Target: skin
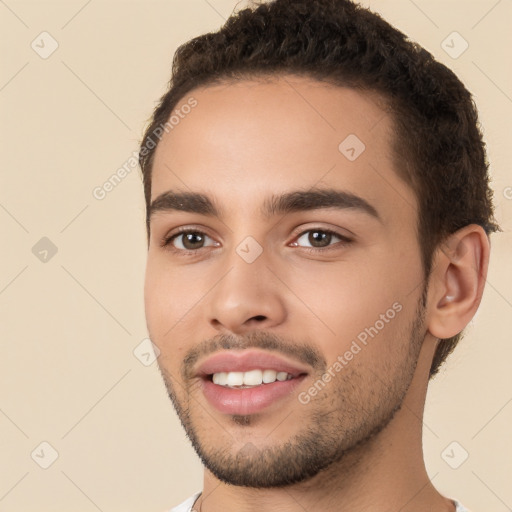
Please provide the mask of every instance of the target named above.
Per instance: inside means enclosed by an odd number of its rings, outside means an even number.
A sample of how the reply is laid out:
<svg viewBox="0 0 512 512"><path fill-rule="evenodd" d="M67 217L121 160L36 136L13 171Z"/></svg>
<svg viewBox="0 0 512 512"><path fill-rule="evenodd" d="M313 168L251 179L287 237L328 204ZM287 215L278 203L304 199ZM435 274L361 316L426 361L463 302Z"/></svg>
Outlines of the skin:
<svg viewBox="0 0 512 512"><path fill-rule="evenodd" d="M181 101L177 109L193 95L198 105L160 140L153 165L152 201L166 191L203 193L211 197L223 214L221 218L183 211L156 211L152 216L145 285L146 318L150 337L160 351L159 367L178 414L206 465L203 492L194 509L203 511L346 510L354 511L453 512L455 506L431 485L423 461L421 431L429 368L439 339L455 335L469 323L480 303L488 265L489 241L482 228L472 224L453 234L441 250L436 251L423 311L420 304L425 286L416 231L417 203L414 193L395 173L391 151L392 123L376 95L328 85L288 74L265 81L245 80L197 89ZM193 370L216 348L215 341L234 341L242 347L260 344L266 335L297 350L298 360L284 353L282 358L300 362L300 347L309 346L323 362L314 367L292 395L259 413L238 419L215 410L206 400ZM236 468L235 474L253 476L257 467L271 469L286 461L280 448L309 431L327 463L324 469L302 481L283 487L228 485L214 468ZM322 208L266 217L259 211L269 195L314 188L345 190L362 197L376 209L381 220L355 209ZM307 405L297 400L349 347L358 334L377 321L396 302L403 308ZM185 254L182 236L165 248L160 242L182 226L206 233L205 246ZM307 230L330 229L352 240L348 245L333 237L325 248L312 252ZM350 134L355 134L367 147L355 161L349 161L337 147ZM235 250L250 235L264 250L254 262L248 264ZM186 366L183 360L202 344L208 348L194 364ZM302 453L299 444L292 453Z"/></svg>

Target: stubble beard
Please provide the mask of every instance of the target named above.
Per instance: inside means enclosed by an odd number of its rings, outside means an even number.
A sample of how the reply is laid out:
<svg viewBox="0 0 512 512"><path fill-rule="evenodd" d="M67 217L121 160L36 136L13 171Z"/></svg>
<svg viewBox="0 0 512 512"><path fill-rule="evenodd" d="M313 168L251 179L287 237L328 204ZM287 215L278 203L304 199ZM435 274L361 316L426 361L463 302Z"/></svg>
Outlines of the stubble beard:
<svg viewBox="0 0 512 512"><path fill-rule="evenodd" d="M294 429L301 425L300 430L287 441L277 445L257 446L250 441L235 451L233 447L235 443L226 429L222 429L213 419L209 422L218 433L217 437L207 433L208 427L193 419L193 408L200 409L197 401L191 399L190 390L184 390L180 399L171 378L164 368L159 367L168 393L188 438L204 466L220 480L232 485L256 488L280 488L307 481L331 467L356 464L360 457L349 457L353 453L364 451L387 426L401 407L413 378L425 333L422 328L424 316L424 293L411 325L400 334L402 353L398 354L393 368L380 367L381 371L377 373L371 368L362 368L356 364L356 358L349 364L321 391L316 399L305 405L300 405L284 421L289 421ZM231 415L231 420L238 430L252 428L258 419L250 415L244 416ZM351 467L345 466L342 471L351 471ZM282 419L276 419L276 426ZM384 340L372 340L377 343ZM208 415L203 411L203 418Z"/></svg>

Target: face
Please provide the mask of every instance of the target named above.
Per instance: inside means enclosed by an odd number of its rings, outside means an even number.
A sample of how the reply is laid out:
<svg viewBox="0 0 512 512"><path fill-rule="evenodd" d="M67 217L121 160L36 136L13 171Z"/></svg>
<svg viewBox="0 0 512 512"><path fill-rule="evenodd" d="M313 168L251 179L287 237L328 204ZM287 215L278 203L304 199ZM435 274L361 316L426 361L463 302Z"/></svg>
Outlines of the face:
<svg viewBox="0 0 512 512"><path fill-rule="evenodd" d="M153 165L151 229L145 284L146 319L150 337L160 351L158 362L168 393L194 447L207 469L224 482L253 487L274 487L304 481L328 466L339 463L356 447L365 446L386 427L401 404L411 382L424 334L420 251L416 235L417 203L413 191L395 174L391 150L392 124L373 96L291 75L266 81L241 81L194 90L175 108L179 119L158 144Z"/></svg>

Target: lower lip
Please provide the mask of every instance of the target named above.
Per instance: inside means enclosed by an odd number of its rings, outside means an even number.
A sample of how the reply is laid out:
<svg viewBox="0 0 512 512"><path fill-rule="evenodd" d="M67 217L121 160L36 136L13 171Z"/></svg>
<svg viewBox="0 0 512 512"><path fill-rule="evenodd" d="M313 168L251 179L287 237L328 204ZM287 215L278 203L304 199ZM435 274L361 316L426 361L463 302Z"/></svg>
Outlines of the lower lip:
<svg viewBox="0 0 512 512"><path fill-rule="evenodd" d="M305 377L304 375L285 381L279 381L250 388L231 388L215 384L210 380L203 380L203 393L210 404L222 413L237 415L246 415L260 412L271 405L292 394L293 390L300 384Z"/></svg>

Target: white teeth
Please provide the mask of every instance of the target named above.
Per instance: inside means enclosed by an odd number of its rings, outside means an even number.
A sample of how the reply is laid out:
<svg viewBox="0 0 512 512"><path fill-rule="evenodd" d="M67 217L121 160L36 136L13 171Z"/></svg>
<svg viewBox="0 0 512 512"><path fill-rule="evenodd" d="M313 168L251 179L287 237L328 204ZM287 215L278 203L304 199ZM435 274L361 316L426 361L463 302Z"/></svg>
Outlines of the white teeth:
<svg viewBox="0 0 512 512"><path fill-rule="evenodd" d="M244 372L243 377L243 381L244 385L258 385L262 384L262 370L256 369L257 370L247 371L249 372Z"/></svg>
<svg viewBox="0 0 512 512"><path fill-rule="evenodd" d="M247 372L221 372L213 374L212 379L214 384L231 387L236 387L241 386L248 387L275 382L276 380L283 381L293 378L294 377L286 372L276 372L275 370L267 369L263 370L259 369L255 369Z"/></svg>
<svg viewBox="0 0 512 512"><path fill-rule="evenodd" d="M227 385L230 386L239 386L243 385L244 373L242 372L231 372L227 373Z"/></svg>
<svg viewBox="0 0 512 512"><path fill-rule="evenodd" d="M227 383L227 373L225 372L221 372L213 375L213 381L215 384L222 385L226 385Z"/></svg>
<svg viewBox="0 0 512 512"><path fill-rule="evenodd" d="M263 371L263 383L270 383L275 381L276 380L277 372L273 370L268 370L268 369Z"/></svg>

